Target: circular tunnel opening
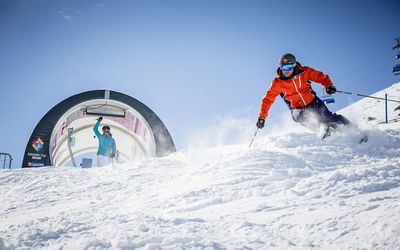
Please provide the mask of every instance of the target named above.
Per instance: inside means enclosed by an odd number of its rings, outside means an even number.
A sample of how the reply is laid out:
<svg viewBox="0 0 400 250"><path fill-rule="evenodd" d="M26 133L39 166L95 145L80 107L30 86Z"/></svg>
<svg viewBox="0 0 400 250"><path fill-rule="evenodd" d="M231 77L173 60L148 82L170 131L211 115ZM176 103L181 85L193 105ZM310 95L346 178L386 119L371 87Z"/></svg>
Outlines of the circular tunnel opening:
<svg viewBox="0 0 400 250"><path fill-rule="evenodd" d="M110 127L112 136L116 142L117 148L117 153L115 159L115 163L121 163L141 159L145 157L156 157L156 148L154 136L149 125L146 121L137 111L125 104L117 101L111 100L98 99L84 102L79 104L72 108L59 120L54 129L50 138L50 160L52 166L88 166L84 164L91 161L94 165L96 161L96 153L98 146L98 141L93 131L93 127L98 117L103 117L101 126L106 125Z"/></svg>
<svg viewBox="0 0 400 250"><path fill-rule="evenodd" d="M145 105L134 98L121 93L108 90L96 90L82 93L71 97L58 104L45 115L36 127L28 142L24 157L23 167L56 166L80 166L85 167L96 166L96 154L98 147L98 141L93 130L97 117L103 117L100 128L105 125L110 126L112 136L116 143L117 154L113 162L120 163L137 160L147 157L161 157L175 151L175 147L171 137L165 126L155 113Z"/></svg>

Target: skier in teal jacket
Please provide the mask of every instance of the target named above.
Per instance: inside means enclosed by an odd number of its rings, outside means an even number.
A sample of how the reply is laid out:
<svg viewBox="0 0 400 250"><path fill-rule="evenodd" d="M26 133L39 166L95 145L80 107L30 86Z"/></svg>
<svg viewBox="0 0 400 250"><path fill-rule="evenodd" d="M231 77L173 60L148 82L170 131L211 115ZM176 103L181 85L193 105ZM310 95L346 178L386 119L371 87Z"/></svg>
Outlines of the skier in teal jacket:
<svg viewBox="0 0 400 250"><path fill-rule="evenodd" d="M116 145L115 141L112 137L112 135L110 132L110 127L108 126L103 126L102 129L103 133L102 135L99 131L99 127L101 122L103 118L99 117L93 128L93 130L99 141L99 145L97 153L97 160L98 166L104 166L109 164L112 163L112 159L116 156Z"/></svg>

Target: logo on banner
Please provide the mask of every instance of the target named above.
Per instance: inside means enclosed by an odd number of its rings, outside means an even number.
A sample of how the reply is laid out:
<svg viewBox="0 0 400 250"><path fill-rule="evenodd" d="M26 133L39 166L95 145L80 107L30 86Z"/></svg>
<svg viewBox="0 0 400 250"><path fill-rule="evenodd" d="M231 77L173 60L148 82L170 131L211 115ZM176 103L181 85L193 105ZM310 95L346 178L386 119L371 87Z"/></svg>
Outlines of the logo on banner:
<svg viewBox="0 0 400 250"><path fill-rule="evenodd" d="M36 138L32 143L32 146L37 152L41 150L44 146L44 142L42 141L40 137Z"/></svg>
<svg viewBox="0 0 400 250"><path fill-rule="evenodd" d="M37 162L28 162L28 167L42 167L46 164L43 163Z"/></svg>

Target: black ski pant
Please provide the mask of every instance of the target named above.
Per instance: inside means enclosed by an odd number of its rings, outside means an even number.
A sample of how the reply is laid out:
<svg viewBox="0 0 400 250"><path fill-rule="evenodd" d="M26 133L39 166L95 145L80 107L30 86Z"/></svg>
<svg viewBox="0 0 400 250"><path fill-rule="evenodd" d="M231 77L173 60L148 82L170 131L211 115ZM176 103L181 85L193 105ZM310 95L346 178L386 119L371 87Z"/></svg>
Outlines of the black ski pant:
<svg viewBox="0 0 400 250"><path fill-rule="evenodd" d="M320 125L324 125L327 129L332 128L336 129L340 125L344 125L346 126L350 124L350 121L343 116L329 111L325 104L321 99L316 96L312 102L303 108L299 109L292 109L291 111L293 120L301 124L306 127L310 128L310 124L314 122L309 119L316 119Z"/></svg>

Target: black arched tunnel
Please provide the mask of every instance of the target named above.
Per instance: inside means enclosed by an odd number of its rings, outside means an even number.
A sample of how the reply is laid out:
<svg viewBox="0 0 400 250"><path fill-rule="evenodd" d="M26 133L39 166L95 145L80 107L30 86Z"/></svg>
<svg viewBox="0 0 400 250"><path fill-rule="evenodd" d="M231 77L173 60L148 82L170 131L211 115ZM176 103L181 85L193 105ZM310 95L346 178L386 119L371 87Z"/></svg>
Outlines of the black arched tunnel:
<svg viewBox="0 0 400 250"><path fill-rule="evenodd" d="M169 132L159 117L149 108L144 104L132 97L125 94L109 90L94 90L77 94L66 99L55 106L39 121L28 141L23 159L22 167L30 167L51 166L52 164L50 154L51 137L59 120L70 110L74 107L82 103L92 100L96 100L100 99L117 101L130 107L141 115L150 127L150 129L154 136L156 153L156 157L162 157L176 151L174 143Z"/></svg>

